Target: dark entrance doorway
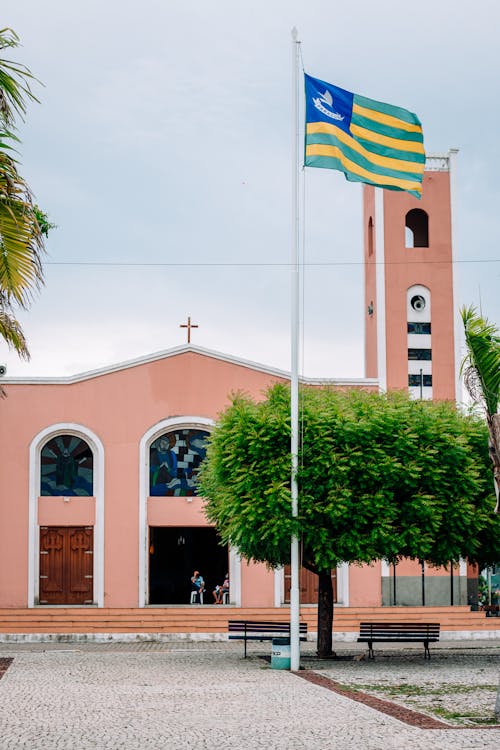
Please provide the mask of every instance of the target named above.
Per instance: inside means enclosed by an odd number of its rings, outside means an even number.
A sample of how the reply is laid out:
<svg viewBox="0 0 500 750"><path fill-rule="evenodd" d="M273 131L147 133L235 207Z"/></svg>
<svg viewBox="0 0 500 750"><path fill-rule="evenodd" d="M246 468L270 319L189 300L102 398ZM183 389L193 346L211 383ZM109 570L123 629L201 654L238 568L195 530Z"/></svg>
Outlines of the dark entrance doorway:
<svg viewBox="0 0 500 750"><path fill-rule="evenodd" d="M93 527L40 527L40 572L39 603L51 605L74 605L93 604Z"/></svg>
<svg viewBox="0 0 500 750"><path fill-rule="evenodd" d="M204 604L214 604L212 592L217 584L221 584L229 570L228 551L227 545L221 546L215 529L207 527L149 527L149 604L189 604L191 592L190 580L194 570L198 570L205 581Z"/></svg>

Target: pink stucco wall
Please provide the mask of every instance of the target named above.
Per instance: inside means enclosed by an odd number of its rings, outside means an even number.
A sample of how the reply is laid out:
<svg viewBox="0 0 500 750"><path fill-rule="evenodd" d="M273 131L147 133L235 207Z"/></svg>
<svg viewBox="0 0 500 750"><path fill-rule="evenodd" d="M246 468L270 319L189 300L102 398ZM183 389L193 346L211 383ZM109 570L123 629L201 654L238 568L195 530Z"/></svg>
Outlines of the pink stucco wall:
<svg viewBox="0 0 500 750"><path fill-rule="evenodd" d="M38 497L38 524L41 526L93 526L95 523L95 497Z"/></svg>
<svg viewBox="0 0 500 750"><path fill-rule="evenodd" d="M149 526L208 526L209 524L204 512L204 500L198 497L176 497L168 498L168 503L165 502L165 498L159 497L149 497L147 503L147 518Z"/></svg>
<svg viewBox="0 0 500 750"><path fill-rule="evenodd" d="M416 560L404 559L397 563L396 572L396 576L421 576L421 564ZM448 576L450 575L450 570L443 567L432 567L426 563L425 568L425 576L431 577ZM453 568L454 572L454 575L459 575L459 565L455 564ZM391 567L391 575L394 573Z"/></svg>
<svg viewBox="0 0 500 750"><path fill-rule="evenodd" d="M274 579L273 575L264 564L260 563L250 562L243 561L241 568L242 595L242 606L247 607L270 607L274 606Z"/></svg>
<svg viewBox="0 0 500 750"><path fill-rule="evenodd" d="M381 563L378 562L372 565L351 565L349 569L349 606L356 607L380 606L381 602Z"/></svg>
<svg viewBox="0 0 500 750"><path fill-rule="evenodd" d="M21 607L26 606L28 586L27 582L28 572L28 480L29 472L28 445L32 435L24 429L30 414L22 408L23 401L17 403L17 411L10 403L7 411L7 399L0 400L0 453L1 457L0 484L0 594L3 606Z"/></svg>

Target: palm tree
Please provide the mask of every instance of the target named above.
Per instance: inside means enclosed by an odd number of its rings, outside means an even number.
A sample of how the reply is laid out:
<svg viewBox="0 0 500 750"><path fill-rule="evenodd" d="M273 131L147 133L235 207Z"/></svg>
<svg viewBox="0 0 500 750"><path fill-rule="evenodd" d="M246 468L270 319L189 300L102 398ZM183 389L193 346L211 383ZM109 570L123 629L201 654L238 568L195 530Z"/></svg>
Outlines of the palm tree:
<svg viewBox="0 0 500 750"><path fill-rule="evenodd" d="M44 249L44 238L51 226L46 217L34 203L30 188L19 172L14 147L19 140L14 133L16 116L24 119L28 101L38 101L31 90L30 85L35 79L25 66L0 57L0 336L24 358L28 358L29 354L21 327L15 317L15 307L28 308L34 294L43 283L42 257ZM0 50L18 47L19 38L11 29L0 29Z"/></svg>
<svg viewBox="0 0 500 750"><path fill-rule="evenodd" d="M499 513L500 467L500 415L498 411L500 400L500 333L496 326L478 314L476 308L472 306L461 308L461 314L464 326L467 353L462 363L461 371L466 387L474 402L481 405L484 409L489 433L489 449L493 467L493 472L496 496L497 500L495 512Z"/></svg>
<svg viewBox="0 0 500 750"><path fill-rule="evenodd" d="M464 327L467 352L462 362L461 369L466 387L474 402L481 405L485 412L489 435L489 452L493 466L493 474L496 497L495 513L499 513L500 467L500 415L498 411L500 399L500 334L497 328L479 313L473 305L468 308L464 306L460 311ZM500 722L500 681L499 681L494 711L495 719Z"/></svg>

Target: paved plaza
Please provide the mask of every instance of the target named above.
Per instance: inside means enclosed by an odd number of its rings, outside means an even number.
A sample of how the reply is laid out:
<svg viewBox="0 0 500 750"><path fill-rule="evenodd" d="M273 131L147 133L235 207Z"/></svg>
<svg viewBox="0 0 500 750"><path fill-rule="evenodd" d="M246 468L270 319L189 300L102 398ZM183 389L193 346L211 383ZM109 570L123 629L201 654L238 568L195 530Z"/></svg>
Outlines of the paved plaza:
<svg viewBox="0 0 500 750"><path fill-rule="evenodd" d="M14 657L0 683L0 750L115 750L207 749L244 748L371 750L455 750L500 747L500 728L421 729L290 673L269 668L270 643L251 643L246 661L241 643L185 643L99 644L0 644L0 658ZM358 644L340 644L337 662L320 662L314 658L313 644L305 644L303 667L339 683L377 692L384 684L401 694L402 686L417 686L418 700L442 701L448 691L442 685L457 693L457 707L466 700L471 713L492 712L495 696L491 688L499 682L500 642L451 643L441 643L432 649L431 661L424 661L422 648L387 649L378 653L375 661L351 658L364 652Z"/></svg>

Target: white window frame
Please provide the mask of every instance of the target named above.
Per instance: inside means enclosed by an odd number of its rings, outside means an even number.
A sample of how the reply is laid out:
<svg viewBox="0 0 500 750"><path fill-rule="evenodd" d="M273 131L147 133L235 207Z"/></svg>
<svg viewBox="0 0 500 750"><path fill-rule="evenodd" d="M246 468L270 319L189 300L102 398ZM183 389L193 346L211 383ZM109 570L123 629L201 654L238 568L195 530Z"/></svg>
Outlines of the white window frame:
<svg viewBox="0 0 500 750"><path fill-rule="evenodd" d="M139 608L149 606L148 584L149 580L148 528L147 517L147 503L149 495L149 454L151 444L164 433L182 429L201 429L211 433L215 425L214 420L198 416L180 416L162 420L148 429L141 439L139 449ZM229 573L231 585L230 594L230 603L241 606L241 561L239 555L229 546ZM185 498L189 503L193 498Z"/></svg>
<svg viewBox="0 0 500 750"><path fill-rule="evenodd" d="M59 435L68 434L84 440L93 452L93 489L96 505L94 531L93 577L93 601L99 607L104 607L104 447L97 435L85 426L77 423L57 423L44 428L32 440L29 450L29 526L28 549L28 608L39 606L39 576L40 534L38 522L38 499L40 495L41 471L41 452L46 443Z"/></svg>

